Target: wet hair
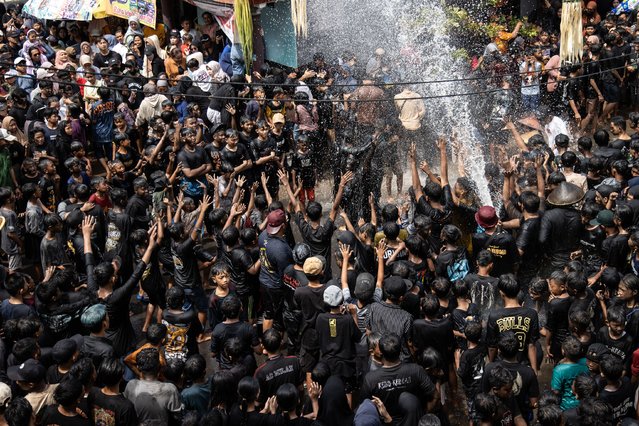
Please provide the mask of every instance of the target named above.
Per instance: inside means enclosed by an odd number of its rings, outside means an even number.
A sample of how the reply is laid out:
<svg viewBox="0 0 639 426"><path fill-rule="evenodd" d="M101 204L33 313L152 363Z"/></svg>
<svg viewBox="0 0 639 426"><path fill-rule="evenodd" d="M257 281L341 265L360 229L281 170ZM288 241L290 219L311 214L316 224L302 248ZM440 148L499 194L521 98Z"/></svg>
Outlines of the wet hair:
<svg viewBox="0 0 639 426"><path fill-rule="evenodd" d="M381 213L382 220L384 223L387 222L396 222L399 218L399 211L396 205L391 203L389 203L382 208Z"/></svg>
<svg viewBox="0 0 639 426"><path fill-rule="evenodd" d="M609 381L617 381L622 377L624 369L624 364L622 360L618 357L614 355L604 355L599 363L602 375Z"/></svg>
<svg viewBox="0 0 639 426"><path fill-rule="evenodd" d="M579 416L578 424L585 426L613 426L613 409L609 404L597 398L588 398L583 400L577 408L577 412Z"/></svg>
<svg viewBox="0 0 639 426"><path fill-rule="evenodd" d="M184 360L177 358L171 358L167 360L166 365L162 369L162 373L167 382L171 382L177 384L181 382L185 366Z"/></svg>
<svg viewBox="0 0 639 426"><path fill-rule="evenodd" d="M258 236L256 231L252 228L245 228L240 231L240 238L242 242L242 244L246 246L254 243L256 240Z"/></svg>
<svg viewBox="0 0 639 426"><path fill-rule="evenodd" d="M630 228L633 224L634 218L634 213L632 208L627 204L617 204L615 212L615 217L619 219L620 225L621 228L626 229Z"/></svg>
<svg viewBox="0 0 639 426"><path fill-rule="evenodd" d="M262 344L265 350L270 353L274 353L278 352L281 346L282 340L282 334L277 330L272 328L266 331L265 331L262 337Z"/></svg>
<svg viewBox="0 0 639 426"><path fill-rule="evenodd" d="M626 120L621 116L612 116L610 120L610 124L620 128L621 129L625 132L627 127L626 124Z"/></svg>
<svg viewBox="0 0 639 426"><path fill-rule="evenodd" d="M211 405L216 406L223 404L228 409L233 405L237 398L237 387L238 381L235 375L229 370L221 370L214 373L211 382Z"/></svg>
<svg viewBox="0 0 639 426"><path fill-rule="evenodd" d="M394 262L388 266L390 266L390 275L394 276L398 276L404 279L408 279L410 275L411 270L407 264L403 262ZM352 264L354 260L352 256L349 260Z"/></svg>
<svg viewBox="0 0 639 426"><path fill-rule="evenodd" d="M494 262L493 257L493 256L491 252L487 250L484 249L479 252L477 256L477 264L480 266L485 267Z"/></svg>
<svg viewBox="0 0 639 426"><path fill-rule="evenodd" d="M16 297L25 286L25 280L22 274L14 274L7 277L4 286L8 293L12 296Z"/></svg>
<svg viewBox="0 0 639 426"><path fill-rule="evenodd" d="M19 340L15 343L12 349L12 353L16 359L17 364L21 364L28 359L36 357L39 347L35 338L31 337L27 337Z"/></svg>
<svg viewBox="0 0 639 426"><path fill-rule="evenodd" d="M439 299L434 295L430 294L426 294L422 301L422 309L423 313L426 317L431 318L435 317L439 311L440 305Z"/></svg>
<svg viewBox="0 0 639 426"><path fill-rule="evenodd" d="M95 304L86 309L84 313L82 314L80 319L83 326L93 333L99 332L102 330L103 322L107 316L107 310L105 305L101 304Z"/></svg>
<svg viewBox="0 0 639 426"><path fill-rule="evenodd" d="M576 397L580 400L591 397L596 397L598 393L598 386L596 381L591 375L587 374L579 374L574 380L573 384Z"/></svg>
<svg viewBox="0 0 639 426"><path fill-rule="evenodd" d="M583 353L583 347L580 341L576 337L572 336L568 336L564 341L561 346L563 353L565 357L572 361L578 361L582 357Z"/></svg>
<svg viewBox="0 0 639 426"><path fill-rule="evenodd" d="M561 159L560 159L562 167L570 167L570 168L574 167L577 163L578 158L577 157L575 153L571 151L566 151L561 155Z"/></svg>
<svg viewBox="0 0 639 426"><path fill-rule="evenodd" d="M30 426L33 414L32 404L23 397L14 397L8 404L3 415L9 426Z"/></svg>
<svg viewBox="0 0 639 426"><path fill-rule="evenodd" d="M582 333L587 331L590 325L591 317L590 313L585 310L574 310L569 313L569 321L571 324L577 331Z"/></svg>
<svg viewBox="0 0 639 426"><path fill-rule="evenodd" d="M435 295L439 298L445 298L449 296L452 285L451 285L450 281L443 277L439 277L432 281L431 286Z"/></svg>
<svg viewBox="0 0 639 426"><path fill-rule="evenodd" d="M439 418L434 414L425 414L425 415L421 417L419 421L417 426L441 426L441 422Z"/></svg>
<svg viewBox="0 0 639 426"><path fill-rule="evenodd" d="M225 245L229 247L233 247L238 243L240 235L239 230L234 226L230 226L223 230L221 234L221 238Z"/></svg>
<svg viewBox="0 0 639 426"><path fill-rule="evenodd" d="M306 213L310 220L312 221L316 221L320 220L322 213L322 206L318 202L312 201L307 204L306 209Z"/></svg>
<svg viewBox="0 0 639 426"><path fill-rule="evenodd" d="M568 136L564 134L559 134L555 136L555 144L558 146L563 147L567 147L569 144L570 140L569 136Z"/></svg>
<svg viewBox="0 0 639 426"><path fill-rule="evenodd" d="M513 274L504 274L499 277L497 287L507 298L512 299L516 298L519 293L520 289L520 285Z"/></svg>
<svg viewBox="0 0 639 426"><path fill-rule="evenodd" d="M519 200L522 205L523 209L528 213L534 214L538 212L540 204L540 199L538 195L530 191L524 191L519 195Z"/></svg>
<svg viewBox="0 0 639 426"><path fill-rule="evenodd" d="M180 286L174 286L166 290L166 302L167 308L172 309L177 309L175 310L181 309L184 304L185 299L185 295L184 291Z"/></svg>
<svg viewBox="0 0 639 426"><path fill-rule="evenodd" d="M379 344L381 337L382 339L382 334L378 332L372 332L366 336L368 349L371 351L375 349Z"/></svg>
<svg viewBox="0 0 639 426"><path fill-rule="evenodd" d="M578 148L579 148L586 151L590 151L592 148L593 143L591 138L588 136L581 136L577 141Z"/></svg>
<svg viewBox="0 0 639 426"><path fill-rule="evenodd" d="M538 426L561 426L563 423L563 418L562 411L559 405L551 404L553 405L548 405L538 408L537 421Z"/></svg>
<svg viewBox="0 0 639 426"><path fill-rule="evenodd" d="M165 324L152 323L149 327L146 333L146 338L148 342L153 345L157 345L161 343L165 338L167 334L167 328Z"/></svg>
<svg viewBox="0 0 639 426"><path fill-rule="evenodd" d="M118 384L123 378L125 370L124 364L119 359L115 358L106 358L102 360L102 361L98 369L98 382L103 384L106 386L114 386Z"/></svg>
<svg viewBox="0 0 639 426"><path fill-rule="evenodd" d="M282 412L286 414L295 411L298 403L299 397L298 391L295 385L287 383L280 386L276 392L276 397L279 408Z"/></svg>
<svg viewBox="0 0 639 426"><path fill-rule="evenodd" d="M461 237L461 232L459 228L454 225L448 224L442 228L441 235L442 239L445 243L452 244L456 244Z"/></svg>
<svg viewBox="0 0 639 426"><path fill-rule="evenodd" d="M206 375L206 361L202 355L198 354L193 354L187 358L184 367L184 376L186 380L193 381L198 380L202 378Z"/></svg>
<svg viewBox="0 0 639 426"><path fill-rule="evenodd" d="M566 181L565 175L562 172L556 171L550 174L547 179L547 183L550 185L557 185L561 183Z"/></svg>
<svg viewBox="0 0 639 426"><path fill-rule="evenodd" d="M599 129L594 133L593 138L595 143L600 147L605 147L608 145L609 141L609 135L607 131L603 129Z"/></svg>
<svg viewBox="0 0 639 426"><path fill-rule="evenodd" d="M491 394L487 393L480 393L475 396L473 403L477 416L481 421L492 422L497 412L499 406L499 402L497 397Z"/></svg>
<svg viewBox="0 0 639 426"><path fill-rule="evenodd" d="M389 362L394 362L398 360L400 355L402 346L400 338L394 333L391 333L384 335L380 338L379 345L380 350L385 360Z"/></svg>
<svg viewBox="0 0 639 426"><path fill-rule="evenodd" d="M488 384L491 389L499 389L505 386L508 386L513 384L515 378L512 372L508 370L500 365L496 365L490 372L488 376Z"/></svg>
<svg viewBox="0 0 639 426"><path fill-rule="evenodd" d="M398 239L400 233L400 229L398 224L394 222L387 222L382 225L382 230L388 241L393 241Z"/></svg>
<svg viewBox="0 0 639 426"><path fill-rule="evenodd" d="M65 375L54 391L53 397L57 403L66 408L69 407L73 407L78 403L81 396L83 395L84 389L82 382L76 378L69 375Z"/></svg>
<svg viewBox="0 0 639 426"><path fill-rule="evenodd" d="M296 265L302 266L305 260L311 256L311 250L309 245L305 243L297 243L293 249L292 254L293 260Z"/></svg>
<svg viewBox="0 0 639 426"><path fill-rule="evenodd" d="M479 343L481 339L483 331L482 325L480 321L470 320L466 325L464 329L464 333L467 341L474 343Z"/></svg>
<svg viewBox="0 0 639 426"><path fill-rule="evenodd" d="M624 308L623 306L613 306L608 310L607 315L608 321L609 323L614 322L621 324L626 324L626 318Z"/></svg>
<svg viewBox="0 0 639 426"><path fill-rule="evenodd" d="M519 342L515 334L512 330L507 330L499 334L498 343L498 348L500 352L504 358L511 358L517 355L519 351Z"/></svg>
<svg viewBox="0 0 639 426"><path fill-rule="evenodd" d="M147 348L140 351L136 356L136 360L137 368L143 373L157 374L160 370L160 366L159 353L157 349L153 348Z"/></svg>
<svg viewBox="0 0 639 426"><path fill-rule="evenodd" d="M438 201L442 198L443 191L440 185L430 181L428 181L424 186L423 191L426 196L430 199L433 200Z"/></svg>
<svg viewBox="0 0 639 426"><path fill-rule="evenodd" d="M260 386L259 382L256 378L248 376L241 379L238 384L237 389L239 400L239 405L242 416L240 424L241 426L245 426L247 424L248 416L248 404L256 402L260 390Z"/></svg>
<svg viewBox="0 0 639 426"><path fill-rule="evenodd" d="M327 381L331 375L331 369L329 365L323 361L319 361L312 370L311 375L311 380L317 383L321 386L324 386Z"/></svg>
<svg viewBox="0 0 639 426"><path fill-rule="evenodd" d="M239 318L240 313L242 306L242 304L239 298L234 296L227 296L223 301L221 307L221 311L224 316L228 319L234 319Z"/></svg>

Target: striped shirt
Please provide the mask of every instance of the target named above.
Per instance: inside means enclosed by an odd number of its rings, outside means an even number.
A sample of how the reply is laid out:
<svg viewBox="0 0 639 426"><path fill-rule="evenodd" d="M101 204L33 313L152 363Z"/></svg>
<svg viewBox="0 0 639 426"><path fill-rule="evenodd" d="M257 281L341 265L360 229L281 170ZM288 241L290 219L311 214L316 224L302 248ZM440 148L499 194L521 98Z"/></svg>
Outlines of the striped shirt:
<svg viewBox="0 0 639 426"><path fill-rule="evenodd" d="M366 328L372 332L377 332L381 334L393 333L399 336L403 342L401 361L406 361L410 359L410 354L407 343L411 332L413 319L411 315L399 306L384 302L377 302L370 305L369 314L366 323Z"/></svg>

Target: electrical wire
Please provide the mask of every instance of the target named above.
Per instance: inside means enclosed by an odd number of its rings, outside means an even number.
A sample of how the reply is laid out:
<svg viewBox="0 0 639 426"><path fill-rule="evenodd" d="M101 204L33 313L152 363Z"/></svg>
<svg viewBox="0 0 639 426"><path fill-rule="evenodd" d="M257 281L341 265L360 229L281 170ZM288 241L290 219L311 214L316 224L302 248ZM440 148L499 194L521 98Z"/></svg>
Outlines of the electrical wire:
<svg viewBox="0 0 639 426"><path fill-rule="evenodd" d="M322 103L363 103L376 102L381 103L388 102L437 99L454 97L471 96L494 93L504 91L514 91L518 89L516 86L509 88L499 88L480 91L434 95L430 95L406 98L394 98L360 99L315 99L311 102ZM181 96L191 98L198 98L232 100L250 101L252 98L241 97L237 96L233 97L217 97L211 94L166 93L169 96ZM598 75L602 73L626 68L626 65L612 68L596 73L584 74L574 77L566 77L556 83L580 79L591 76ZM102 85L80 84L76 82L69 82L68 84L76 84L79 86L93 88L99 88L103 87L115 91L121 91L129 89L111 85ZM267 102L274 101L287 102L292 99L281 99L265 98L260 100ZM38 80L30 76L28 77L38 81L49 81L60 84L66 84L62 81L44 79ZM116 76L120 78L131 77L114 74L103 74L106 76ZM198 82L193 82L194 87ZM244 82L242 85L247 86ZM253 85L258 86L259 84Z"/></svg>

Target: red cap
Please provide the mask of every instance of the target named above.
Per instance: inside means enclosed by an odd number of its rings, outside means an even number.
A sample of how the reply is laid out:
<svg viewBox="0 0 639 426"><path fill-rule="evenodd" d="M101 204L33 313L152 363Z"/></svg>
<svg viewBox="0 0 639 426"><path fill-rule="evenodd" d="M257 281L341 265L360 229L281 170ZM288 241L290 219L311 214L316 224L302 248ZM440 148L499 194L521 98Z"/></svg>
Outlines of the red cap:
<svg viewBox="0 0 639 426"><path fill-rule="evenodd" d="M280 209L278 209L271 212L267 217L267 227L266 229L268 234L274 234L278 233L281 227L286 221L286 215L284 211Z"/></svg>

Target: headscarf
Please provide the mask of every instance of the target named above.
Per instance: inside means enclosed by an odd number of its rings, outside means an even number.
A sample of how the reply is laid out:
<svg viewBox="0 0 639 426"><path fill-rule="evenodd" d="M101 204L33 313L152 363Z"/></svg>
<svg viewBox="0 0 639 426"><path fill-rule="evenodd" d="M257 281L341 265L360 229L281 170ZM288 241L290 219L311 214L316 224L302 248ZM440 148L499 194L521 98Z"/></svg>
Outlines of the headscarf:
<svg viewBox="0 0 639 426"><path fill-rule="evenodd" d="M144 36L143 32L142 32L139 19L137 16L133 15L128 18L128 21L129 25L127 30L124 36L124 42L125 46L129 46L135 35L137 35ZM132 29L130 24L135 21L138 25L138 29Z"/></svg>
<svg viewBox="0 0 639 426"><path fill-rule="evenodd" d="M72 62L75 64L77 64L78 57L77 56L77 49L71 46L69 47L68 47L64 50L66 51L70 62Z"/></svg>
<svg viewBox="0 0 639 426"><path fill-rule="evenodd" d="M211 61L207 63L207 67L209 70L209 74L215 82L220 83L224 83L230 81L229 77L221 68L220 63L215 61Z"/></svg>
<svg viewBox="0 0 639 426"><path fill-rule="evenodd" d="M157 56L161 59L164 60L166 59L167 55L166 51L162 48L159 39L157 35L152 35L144 39L147 44L147 46L152 46L155 48Z"/></svg>
<svg viewBox="0 0 639 426"><path fill-rule="evenodd" d="M67 55L67 59L66 61L62 61L61 56L67 52L63 50L60 50L56 52L55 58L54 65L56 69L63 69L67 67L65 66L69 63L68 54Z"/></svg>
<svg viewBox="0 0 639 426"><path fill-rule="evenodd" d="M326 426L352 426L354 414L349 406L345 391L344 384L337 375L329 377L323 388L322 393L319 399L319 410L317 418L317 422Z"/></svg>
<svg viewBox="0 0 639 426"><path fill-rule="evenodd" d="M80 44L80 50L79 54L82 55L88 55L93 59L94 52L93 51L89 42L85 41ZM83 46L85 46L86 44L89 48L89 54L84 53Z"/></svg>
<svg viewBox="0 0 639 426"><path fill-rule="evenodd" d="M17 125L15 132L10 131L10 125L12 121L18 123L14 118L10 116L6 116L2 121L2 128L8 131L11 135L15 136L20 144L23 145L28 144L28 140L23 132L19 128Z"/></svg>
<svg viewBox="0 0 639 426"><path fill-rule="evenodd" d="M108 44L108 48L112 50L117 44L117 39L114 35L110 34L103 35Z"/></svg>

